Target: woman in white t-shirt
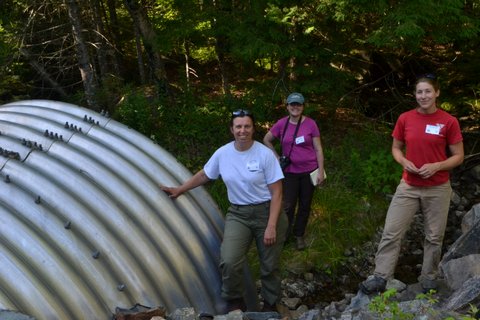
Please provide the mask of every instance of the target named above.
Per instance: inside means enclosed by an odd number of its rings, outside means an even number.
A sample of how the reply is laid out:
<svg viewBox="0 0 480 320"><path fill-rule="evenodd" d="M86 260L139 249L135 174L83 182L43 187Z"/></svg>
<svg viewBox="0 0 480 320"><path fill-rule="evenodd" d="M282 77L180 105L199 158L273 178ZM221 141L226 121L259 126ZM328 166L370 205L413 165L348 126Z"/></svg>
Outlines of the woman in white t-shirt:
<svg viewBox="0 0 480 320"><path fill-rule="evenodd" d="M237 110L232 113L230 128L235 140L217 149L203 168L179 187L160 187L174 199L191 189L221 177L227 188L228 198L231 204L226 215L224 235L221 247L221 257L220 266L222 274L222 286L221 293L227 304L227 312L237 309L246 310L243 294L243 269L247 253L252 241L255 241L260 260L260 274L262 285L261 294L264 302L262 311L276 311L276 305L280 298L280 284L281 280L278 273L279 258L285 239L285 235L288 223L286 216L281 209L282 199L282 181L284 177L280 166L273 152L262 144L254 140L255 124L253 114L246 110Z"/></svg>

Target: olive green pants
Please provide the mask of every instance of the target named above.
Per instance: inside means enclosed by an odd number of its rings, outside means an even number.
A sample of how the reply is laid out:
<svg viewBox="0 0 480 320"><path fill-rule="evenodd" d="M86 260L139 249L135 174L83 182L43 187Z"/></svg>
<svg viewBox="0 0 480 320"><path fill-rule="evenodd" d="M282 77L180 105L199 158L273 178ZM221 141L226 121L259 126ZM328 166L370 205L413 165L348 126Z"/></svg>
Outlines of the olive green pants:
<svg viewBox="0 0 480 320"><path fill-rule="evenodd" d="M447 222L450 201L452 190L450 182L438 186L424 187L420 187L410 186L402 180L398 186L387 213L383 234L376 254L375 263L375 270L374 274L383 278L388 279L392 278L395 270L401 247L401 242L413 219L415 213L421 210L424 218L424 230L425 236L423 248L423 261L421 274L421 278L429 280L436 280L438 272L438 267L441 257L442 245Z"/></svg>
<svg viewBox="0 0 480 320"><path fill-rule="evenodd" d="M286 231L288 224L287 218L283 211L280 214L277 224L277 240L275 244L271 246L264 246L264 233L268 222L270 202L260 204L241 206L232 204L228 209L226 217L223 241L221 247L221 254L220 267L222 274L222 297L227 300L239 298L243 297L244 291L244 265L246 262L246 256L252 242L255 241L260 261L261 294L263 298L267 303L272 304L276 303L280 298L281 284L281 279L279 275L279 261L285 238Z"/></svg>

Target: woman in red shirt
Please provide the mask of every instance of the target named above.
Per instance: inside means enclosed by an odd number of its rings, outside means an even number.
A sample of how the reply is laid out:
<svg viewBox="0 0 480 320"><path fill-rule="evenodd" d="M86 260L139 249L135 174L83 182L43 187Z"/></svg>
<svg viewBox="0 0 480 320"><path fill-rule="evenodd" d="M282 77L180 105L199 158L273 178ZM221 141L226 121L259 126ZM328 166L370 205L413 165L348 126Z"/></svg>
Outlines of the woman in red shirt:
<svg viewBox="0 0 480 320"><path fill-rule="evenodd" d="M419 280L425 292L437 288L436 282L441 255L443 239L447 222L450 200L452 191L449 179L449 171L461 164L464 158L463 140L458 120L437 106L437 99L440 93L439 85L434 75L429 74L419 77L416 83L415 92L417 107L400 115L395 126L393 133L392 156L403 168L402 180L398 186L387 213L383 234L375 258L375 272L360 284L360 289L367 294L384 291L387 281L393 277L401 246L401 242L415 215L419 211L423 212L425 236L423 260L421 274Z"/></svg>

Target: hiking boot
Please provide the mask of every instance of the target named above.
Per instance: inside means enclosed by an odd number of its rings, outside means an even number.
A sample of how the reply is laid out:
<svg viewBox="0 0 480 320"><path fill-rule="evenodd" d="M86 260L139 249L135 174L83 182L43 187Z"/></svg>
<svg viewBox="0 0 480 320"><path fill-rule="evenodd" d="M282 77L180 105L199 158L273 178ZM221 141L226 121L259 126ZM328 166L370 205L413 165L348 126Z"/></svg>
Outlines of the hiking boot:
<svg viewBox="0 0 480 320"><path fill-rule="evenodd" d="M301 236L297 236L296 239L296 249L300 251L300 250L304 250L306 248L306 244L304 238Z"/></svg>
<svg viewBox="0 0 480 320"><path fill-rule="evenodd" d="M246 311L246 305L243 299L244 298L234 298L236 299L227 300L226 303L226 309L227 313L236 310Z"/></svg>
<svg viewBox="0 0 480 320"><path fill-rule="evenodd" d="M375 293L380 293L384 291L385 291L387 281L384 279L378 276L374 275L370 275L368 278L359 285L361 291L366 294L369 295Z"/></svg>

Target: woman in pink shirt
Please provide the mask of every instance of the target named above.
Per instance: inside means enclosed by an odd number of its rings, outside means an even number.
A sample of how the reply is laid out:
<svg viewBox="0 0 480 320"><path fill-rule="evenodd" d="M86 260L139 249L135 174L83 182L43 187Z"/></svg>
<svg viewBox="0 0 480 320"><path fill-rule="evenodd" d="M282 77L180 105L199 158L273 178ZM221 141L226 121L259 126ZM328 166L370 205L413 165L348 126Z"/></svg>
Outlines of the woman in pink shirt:
<svg viewBox="0 0 480 320"><path fill-rule="evenodd" d="M263 140L264 144L274 151L281 164L288 158L288 165L283 168L285 177L283 190L284 208L289 220L289 226L287 237L293 234L296 240L296 246L298 250L303 250L306 246L304 236L310 213L312 199L315 187L310 178L310 173L318 168L319 172L316 185L322 184L324 177L324 159L319 129L315 121L307 116L303 115L304 107L304 98L302 94L294 92L287 97L287 106L288 116L284 117L277 121L267 133ZM276 138L281 142L282 156L278 155L274 147L273 142Z"/></svg>

